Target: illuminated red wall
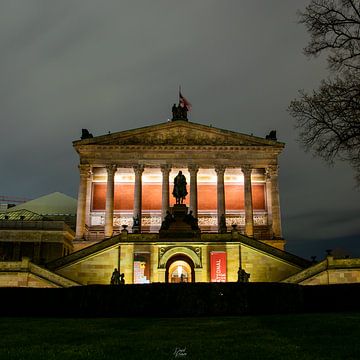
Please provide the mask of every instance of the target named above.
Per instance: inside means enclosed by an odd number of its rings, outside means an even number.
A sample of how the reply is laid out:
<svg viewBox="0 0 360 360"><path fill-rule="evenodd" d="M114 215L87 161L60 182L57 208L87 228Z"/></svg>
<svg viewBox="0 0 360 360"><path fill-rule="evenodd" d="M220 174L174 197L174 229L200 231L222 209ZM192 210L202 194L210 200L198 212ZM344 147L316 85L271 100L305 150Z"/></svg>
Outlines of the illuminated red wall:
<svg viewBox="0 0 360 360"><path fill-rule="evenodd" d="M125 184L127 183L115 184L114 205L115 210L133 210L134 194L134 185L131 183ZM94 210L105 210L106 198L106 183L93 183L93 187L92 208Z"/></svg>
<svg viewBox="0 0 360 360"><path fill-rule="evenodd" d="M117 210L124 211L133 209L134 197L134 183L121 183L115 185L114 204L114 209ZM142 189L142 210L161 210L162 197L161 184L143 184ZM97 210L105 210L106 198L106 183L93 183L93 198L92 209L96 211Z"/></svg>
<svg viewBox="0 0 360 360"><path fill-rule="evenodd" d="M198 210L216 210L217 208L217 187L214 183L214 185L206 184L198 184Z"/></svg>
<svg viewBox="0 0 360 360"><path fill-rule="evenodd" d="M142 187L142 209L145 210L161 210L162 206L162 186L159 184L143 184Z"/></svg>
<svg viewBox="0 0 360 360"><path fill-rule="evenodd" d="M235 185L225 184L225 188L226 210L244 210L244 185ZM264 185L260 184L252 184L252 190L253 210L265 210L265 189Z"/></svg>
<svg viewBox="0 0 360 360"><path fill-rule="evenodd" d="M161 184L143 184L142 189L142 210L161 210L162 202L162 193ZM115 210L132 210L134 198L134 184L130 183L121 183L115 185L115 202L114 204ZM198 184L198 209L204 211L217 210L217 193L216 184ZM243 185L237 185L225 184L225 188L226 210L244 210L244 190ZM92 210L105 210L106 196L106 183L93 183L93 195ZM265 196L264 185L260 184L254 184L252 188L253 206L254 210L265 210ZM170 186L170 204L172 207L175 201L172 195L172 186ZM188 195L185 202L189 206L190 196Z"/></svg>

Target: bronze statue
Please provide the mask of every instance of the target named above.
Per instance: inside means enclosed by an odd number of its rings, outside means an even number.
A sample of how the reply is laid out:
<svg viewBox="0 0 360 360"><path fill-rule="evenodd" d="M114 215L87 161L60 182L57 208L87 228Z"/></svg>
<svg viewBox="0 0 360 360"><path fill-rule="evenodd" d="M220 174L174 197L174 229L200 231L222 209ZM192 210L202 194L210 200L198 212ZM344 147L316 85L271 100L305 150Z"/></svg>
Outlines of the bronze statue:
<svg viewBox="0 0 360 360"><path fill-rule="evenodd" d="M124 285L125 283L124 273L121 273L120 275L120 279L119 284Z"/></svg>
<svg viewBox="0 0 360 360"><path fill-rule="evenodd" d="M138 213L136 217L133 217L133 224L134 228L136 226L140 226L140 222L139 215Z"/></svg>
<svg viewBox="0 0 360 360"><path fill-rule="evenodd" d="M175 220L172 214L167 210L166 215L163 221L162 220L161 230L168 230L170 226L171 223L175 221Z"/></svg>
<svg viewBox="0 0 360 360"><path fill-rule="evenodd" d="M176 200L176 204L182 204L188 193L186 187L187 184L185 176L182 173L182 171L179 171L178 175L175 177L174 182L174 186L173 191L172 193Z"/></svg>
<svg viewBox="0 0 360 360"><path fill-rule="evenodd" d="M190 210L189 214L185 215L184 219L184 223L185 222L191 226L192 230L199 230L198 221L198 219L193 216L193 212L194 211Z"/></svg>
<svg viewBox="0 0 360 360"><path fill-rule="evenodd" d="M249 282L250 274L245 271L245 270L240 267L239 266L238 275L238 282Z"/></svg>
<svg viewBox="0 0 360 360"><path fill-rule="evenodd" d="M172 112L173 118L172 116L172 121L177 120L188 120L187 117L187 110L186 106L184 106L178 105L177 107L175 103L172 108Z"/></svg>
<svg viewBox="0 0 360 360"><path fill-rule="evenodd" d="M137 213L136 217L133 217L133 221L132 232L135 233L139 233L140 231L141 225L140 220L141 222L140 217L139 213L138 215Z"/></svg>
<svg viewBox="0 0 360 360"><path fill-rule="evenodd" d="M121 282L120 277L121 277L120 273L117 268L115 268L112 274L110 284L113 285L119 285Z"/></svg>
<svg viewBox="0 0 360 360"><path fill-rule="evenodd" d="M87 130L89 129L82 129L82 133L81 140L91 138L93 138L93 135Z"/></svg>
<svg viewBox="0 0 360 360"><path fill-rule="evenodd" d="M276 130L274 130L270 131L270 133L268 135L267 134L265 138L268 140L272 140L277 141L277 139Z"/></svg>

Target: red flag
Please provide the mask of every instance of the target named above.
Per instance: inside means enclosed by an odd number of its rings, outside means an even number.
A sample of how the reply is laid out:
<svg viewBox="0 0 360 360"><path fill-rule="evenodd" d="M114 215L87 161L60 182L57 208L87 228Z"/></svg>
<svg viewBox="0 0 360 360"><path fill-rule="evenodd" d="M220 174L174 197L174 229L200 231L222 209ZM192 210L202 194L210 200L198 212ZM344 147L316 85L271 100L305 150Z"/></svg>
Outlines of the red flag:
<svg viewBox="0 0 360 360"><path fill-rule="evenodd" d="M192 106L190 102L182 95L180 91L179 92L179 105L182 107L184 107L188 110L186 111L191 111Z"/></svg>

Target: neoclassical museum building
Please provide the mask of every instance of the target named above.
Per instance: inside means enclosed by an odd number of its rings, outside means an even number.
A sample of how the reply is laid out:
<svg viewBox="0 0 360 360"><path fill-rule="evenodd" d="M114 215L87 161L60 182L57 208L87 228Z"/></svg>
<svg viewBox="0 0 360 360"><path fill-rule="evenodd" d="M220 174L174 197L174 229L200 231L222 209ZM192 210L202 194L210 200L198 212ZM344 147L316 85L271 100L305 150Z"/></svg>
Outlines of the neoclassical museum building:
<svg viewBox="0 0 360 360"><path fill-rule="evenodd" d="M221 129L188 121L186 116L178 116L173 107L173 120L164 123L95 137L84 128L81 139L73 142L74 149L78 153L80 182L77 205L76 231L66 230L66 242L57 241L58 255L47 256L41 249L48 235L37 230L37 259L44 258L46 262L40 263L29 257L21 258L18 245L15 261L0 263L0 286L41 286L58 287L94 284L109 284L115 268L124 275L126 284L166 282L213 282L226 281L277 282L281 281L308 284L336 282L360 281L360 264L346 259L339 266L330 257L315 265L306 260L285 251L285 241L282 234L278 176L278 159L285 145L277 141L275 130L264 138ZM19 243L18 235L10 235L9 214L0 219L0 238L10 243L12 237ZM174 180L181 173L186 184L186 194L181 199L174 197ZM333 272L334 280L329 275L331 265L338 270ZM49 223L47 229L55 227Z"/></svg>
<svg viewBox="0 0 360 360"><path fill-rule="evenodd" d="M177 119L175 115L172 121L136 129L94 137L84 129L82 139L72 143L80 159L80 180L74 253L49 263L47 268L65 277L82 284L108 283L114 267L124 274L127 283L237 281L241 270L250 276L250 281L279 281L309 266L309 262L284 251L285 241L282 236L278 178L278 157L284 147L283 143L277 141L275 131L263 138L243 134L190 122L185 117ZM180 206L173 195L174 180L180 171L185 177L187 193Z"/></svg>

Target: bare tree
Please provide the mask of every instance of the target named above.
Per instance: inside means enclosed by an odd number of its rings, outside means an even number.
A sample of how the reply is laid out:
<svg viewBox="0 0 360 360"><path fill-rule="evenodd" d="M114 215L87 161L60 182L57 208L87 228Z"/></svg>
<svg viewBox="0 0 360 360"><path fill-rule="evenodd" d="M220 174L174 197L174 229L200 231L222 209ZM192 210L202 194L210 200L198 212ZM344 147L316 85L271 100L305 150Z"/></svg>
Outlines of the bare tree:
<svg viewBox="0 0 360 360"><path fill-rule="evenodd" d="M342 160L349 161L355 170L357 182L360 186L360 1L348 0L312 0L303 13L299 13L301 23L305 25L311 36L310 42L304 51L307 56L315 56L325 52L332 75L329 79L322 82L319 88L310 94L300 91L300 97L292 102L289 107L289 112L296 120L296 126L300 129L299 138L306 150L313 150L315 154L331 163L337 158Z"/></svg>

